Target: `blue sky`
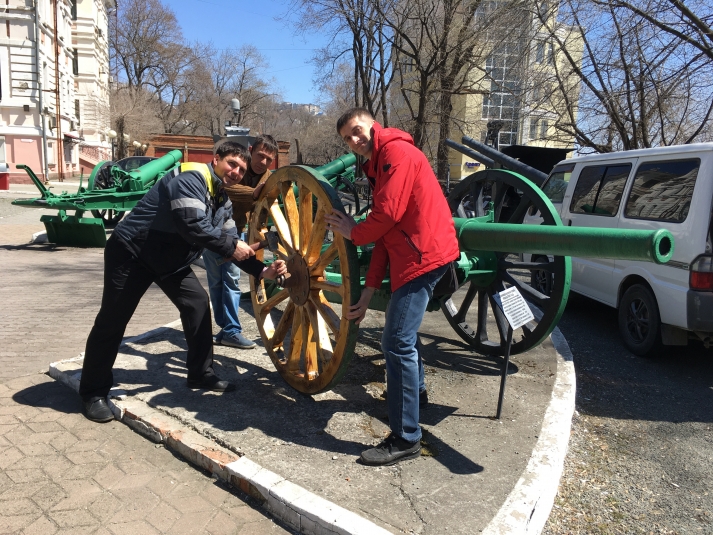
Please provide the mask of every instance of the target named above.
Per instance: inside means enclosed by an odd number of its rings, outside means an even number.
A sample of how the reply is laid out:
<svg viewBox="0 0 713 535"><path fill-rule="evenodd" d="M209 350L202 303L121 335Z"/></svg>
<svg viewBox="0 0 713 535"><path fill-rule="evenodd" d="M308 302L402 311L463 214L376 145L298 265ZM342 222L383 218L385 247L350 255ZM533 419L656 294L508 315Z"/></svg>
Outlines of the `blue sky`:
<svg viewBox="0 0 713 535"><path fill-rule="evenodd" d="M286 12L288 4L282 0L263 0L259 2L242 0L235 1L223 0L164 0L165 4L173 8L187 41L211 41L216 48L238 48L246 44L255 46L270 63L264 78L275 78L286 101L298 103L317 103L320 93L313 87L314 69L309 61L315 49L325 45L326 39L324 35L310 35L308 42L293 32L294 25L274 20L275 16L282 15Z"/></svg>

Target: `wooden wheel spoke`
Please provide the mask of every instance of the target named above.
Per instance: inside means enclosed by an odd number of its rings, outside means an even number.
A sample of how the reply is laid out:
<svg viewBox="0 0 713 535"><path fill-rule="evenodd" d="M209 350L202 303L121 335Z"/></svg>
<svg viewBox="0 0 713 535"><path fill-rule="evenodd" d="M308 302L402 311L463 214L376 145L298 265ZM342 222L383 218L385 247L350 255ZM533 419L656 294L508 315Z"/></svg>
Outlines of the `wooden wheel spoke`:
<svg viewBox="0 0 713 535"><path fill-rule="evenodd" d="M316 306L310 300L305 307L308 312L312 333L312 339L315 345L317 359L314 363L315 367L314 371L318 371L316 366L321 362L323 370L326 365L333 352L332 346L324 319L318 314Z"/></svg>
<svg viewBox="0 0 713 535"><path fill-rule="evenodd" d="M307 245L312 234L313 228L313 193L304 185L299 185L299 235L300 253L304 255L306 251Z"/></svg>
<svg viewBox="0 0 713 535"><path fill-rule="evenodd" d="M311 284L311 289L318 289L324 291L335 293L342 297L344 300L344 285L339 284L322 279L312 279Z"/></svg>
<svg viewBox="0 0 713 535"><path fill-rule="evenodd" d="M299 250L300 246L300 214L298 209L292 182L283 182L281 185L281 190L284 210L291 238L291 242L295 250Z"/></svg>
<svg viewBox="0 0 713 535"><path fill-rule="evenodd" d="M323 206L320 206L315 217L309 242L305 251L304 257L308 265L312 265L320 255L326 231L326 222L324 218L327 212Z"/></svg>
<svg viewBox="0 0 713 535"><path fill-rule="evenodd" d="M310 276L322 276L327 267L339 254L338 248L336 242L332 242L327 249L320 254L315 263L310 266Z"/></svg>
<svg viewBox="0 0 713 535"><path fill-rule="evenodd" d="M292 320L292 326L291 341L287 357L287 370L293 373L299 373L301 358L306 340L305 331L304 332L305 323L303 319L303 310L299 307L295 307L295 311Z"/></svg>
<svg viewBox="0 0 713 535"><path fill-rule="evenodd" d="M289 302L286 307L271 337L268 336L268 340L266 342L266 347L269 349L275 349L282 346L286 336L294 317L295 307L294 303Z"/></svg>
<svg viewBox="0 0 713 535"><path fill-rule="evenodd" d="M255 311L256 315L263 317L272 309L277 305L289 297L289 293L286 289L282 289L279 291L259 306L259 310Z"/></svg>
<svg viewBox="0 0 713 535"><path fill-rule="evenodd" d="M294 254L295 251L290 231L290 227L276 200L270 207L269 211L276 228L279 236L288 256Z"/></svg>
<svg viewBox="0 0 713 535"><path fill-rule="evenodd" d="M322 292L312 292L310 296L310 300L318 313L324 320L329 328L332 332L335 338L339 338L340 324L340 319L325 297Z"/></svg>

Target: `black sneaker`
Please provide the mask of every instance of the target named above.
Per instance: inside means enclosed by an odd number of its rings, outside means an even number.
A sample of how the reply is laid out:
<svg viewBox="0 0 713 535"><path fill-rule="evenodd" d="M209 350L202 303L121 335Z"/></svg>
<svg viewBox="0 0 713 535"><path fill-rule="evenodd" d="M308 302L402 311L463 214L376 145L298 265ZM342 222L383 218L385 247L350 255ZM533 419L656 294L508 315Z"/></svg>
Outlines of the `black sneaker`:
<svg viewBox="0 0 713 535"><path fill-rule="evenodd" d="M187 386L191 389L203 389L216 392L229 392L235 390L235 385L227 381L219 379L218 375L210 374L204 376L200 379L197 380L187 379Z"/></svg>
<svg viewBox="0 0 713 535"><path fill-rule="evenodd" d="M420 391L419 394L419 408L422 409L426 409L428 405L429 401L428 396L428 391L424 389L424 390ZM384 391L381 396L386 402L387 398L387 391Z"/></svg>
<svg viewBox="0 0 713 535"><path fill-rule="evenodd" d="M397 436L392 433L381 443L376 447L366 450L361 453L360 459L363 464L371 466L389 466L401 461L415 458L420 456L421 446L419 441L413 442L409 442Z"/></svg>
<svg viewBox="0 0 713 535"><path fill-rule="evenodd" d="M114 415L107 403L106 398L102 397L93 397L88 400L83 400L83 413L88 420L100 423L105 423L114 419Z"/></svg>

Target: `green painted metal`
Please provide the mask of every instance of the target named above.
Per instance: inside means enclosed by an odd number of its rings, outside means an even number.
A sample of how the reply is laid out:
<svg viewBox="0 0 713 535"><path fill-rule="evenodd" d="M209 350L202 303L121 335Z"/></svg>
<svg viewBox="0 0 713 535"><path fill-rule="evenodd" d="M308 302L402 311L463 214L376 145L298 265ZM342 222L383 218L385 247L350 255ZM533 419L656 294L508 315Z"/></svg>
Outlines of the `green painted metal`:
<svg viewBox="0 0 713 535"><path fill-rule="evenodd" d="M103 162L96 166L89 178L89 190L80 185L76 193L63 192L55 195L45 186L27 165L16 166L26 171L40 192L41 197L29 199L16 199L11 204L19 206L60 210L58 216L42 216L41 221L45 223L49 241L60 245L92 247L103 247L106 242L103 219L82 217L84 211L108 209L116 211L130 211L141 199L145 194L164 174L177 166L182 156L182 151L175 150L129 173L124 172L121 168L114 166L111 171L116 186L104 189L95 189L97 173ZM66 216L67 209L76 211L75 216Z"/></svg>
<svg viewBox="0 0 713 535"><path fill-rule="evenodd" d="M673 235L668 230L662 229L654 231L536 225L516 225L504 223L490 223L485 226L473 220L461 218L454 219L461 250L484 250L520 253L542 254L609 259L619 259L649 261L661 264L671 259L674 249Z"/></svg>
<svg viewBox="0 0 713 535"><path fill-rule="evenodd" d="M326 164L315 168L315 171L319 172L324 177L328 179L332 178L333 175L341 175L350 170L350 168L356 165L356 156L352 153L348 153Z"/></svg>

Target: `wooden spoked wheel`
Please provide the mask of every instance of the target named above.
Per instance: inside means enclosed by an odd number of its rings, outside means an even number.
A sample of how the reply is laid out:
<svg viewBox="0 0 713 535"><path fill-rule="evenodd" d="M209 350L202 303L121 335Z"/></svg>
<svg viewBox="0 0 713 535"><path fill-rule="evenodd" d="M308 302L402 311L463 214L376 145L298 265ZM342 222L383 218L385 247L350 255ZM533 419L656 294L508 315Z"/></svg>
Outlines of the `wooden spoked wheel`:
<svg viewBox="0 0 713 535"><path fill-rule="evenodd" d="M457 293L441 302L441 308L450 324L459 336L483 354L504 355L508 325L504 315L495 302L495 294L512 286L516 287L532 308L535 319L513 333L512 354L522 353L541 343L552 331L563 313L569 293L571 276L571 262L569 257L537 255L525 262L519 254L503 252L486 254L483 268L493 270L493 275L485 285L475 280L467 281ZM492 205L494 222L512 224L515 229L523 223L527 214L539 214L543 225L563 225L556 210L541 190L525 178L513 172L501 170L488 170L475 173L462 180L449 195L448 202L454 217L483 217ZM489 317L496 321L489 322Z"/></svg>
<svg viewBox="0 0 713 535"><path fill-rule="evenodd" d="M307 167L287 166L274 172L267 181L256 204L249 225L249 243L260 241L269 226L278 233L280 243L278 257L285 260L290 277L284 282L284 287L270 293L266 293L265 282L251 277L252 302L255 316L265 347L275 367L288 384L302 393L313 394L328 390L337 384L345 372L356 343L358 325L346 318L346 305L340 312L327 300L326 291L330 298L347 304L356 302L360 296L359 271L356 248L348 241L335 234L330 242L324 242L327 231L324 216L334 210L345 212L336 191L324 179ZM341 282L327 280L326 269L330 264L338 265L342 275ZM265 251L258 251L257 257L263 261Z"/></svg>

